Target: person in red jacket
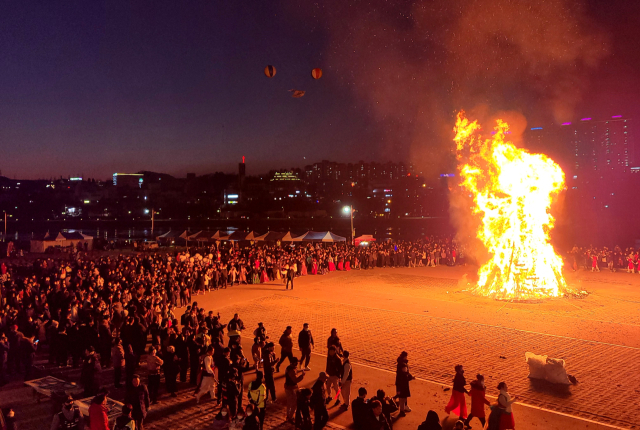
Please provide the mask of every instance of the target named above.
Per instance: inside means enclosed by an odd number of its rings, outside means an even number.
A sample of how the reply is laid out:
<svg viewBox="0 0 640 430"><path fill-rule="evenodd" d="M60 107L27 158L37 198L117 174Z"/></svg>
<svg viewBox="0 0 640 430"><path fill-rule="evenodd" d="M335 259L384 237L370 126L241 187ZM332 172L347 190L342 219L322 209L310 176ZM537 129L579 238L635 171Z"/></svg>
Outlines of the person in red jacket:
<svg viewBox="0 0 640 430"><path fill-rule="evenodd" d="M89 412L90 430L109 430L107 408L106 406L107 402L107 394L103 392L99 394L93 399L89 408Z"/></svg>
<svg viewBox="0 0 640 430"><path fill-rule="evenodd" d="M486 389L483 375L477 373L476 379L470 383L471 389L469 392L471 399L471 412L465 421L465 428L470 430L471 426L469 424L471 419L475 417L479 419L483 429L486 421L485 418L485 410L484 405L490 405L490 402L486 398Z"/></svg>

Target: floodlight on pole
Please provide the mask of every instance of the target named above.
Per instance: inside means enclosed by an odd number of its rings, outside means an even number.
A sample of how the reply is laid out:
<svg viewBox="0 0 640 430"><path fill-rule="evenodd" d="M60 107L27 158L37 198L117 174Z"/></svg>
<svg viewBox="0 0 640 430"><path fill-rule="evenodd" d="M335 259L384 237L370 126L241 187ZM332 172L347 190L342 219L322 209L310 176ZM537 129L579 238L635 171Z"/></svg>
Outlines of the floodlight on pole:
<svg viewBox="0 0 640 430"><path fill-rule="evenodd" d="M343 207L343 211L346 215L347 213L350 215L351 231L351 243L353 246L355 235L355 231L353 225L353 214L354 212L353 205L348 205L350 206L345 206Z"/></svg>

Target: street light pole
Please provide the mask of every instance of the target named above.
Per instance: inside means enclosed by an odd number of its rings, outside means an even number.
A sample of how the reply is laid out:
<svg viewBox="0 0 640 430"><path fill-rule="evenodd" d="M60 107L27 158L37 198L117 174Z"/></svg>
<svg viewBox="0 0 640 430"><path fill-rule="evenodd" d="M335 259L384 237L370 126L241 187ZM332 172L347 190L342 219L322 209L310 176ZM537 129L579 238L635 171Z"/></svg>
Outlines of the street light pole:
<svg viewBox="0 0 640 430"><path fill-rule="evenodd" d="M152 209L151 214L151 218L152 224L151 229L151 233L153 236L154 228L154 217L155 211L156 210Z"/></svg>
<svg viewBox="0 0 640 430"><path fill-rule="evenodd" d="M351 230L351 241L352 245L354 245L355 229L354 231L353 220L353 205L350 205L350 212Z"/></svg>

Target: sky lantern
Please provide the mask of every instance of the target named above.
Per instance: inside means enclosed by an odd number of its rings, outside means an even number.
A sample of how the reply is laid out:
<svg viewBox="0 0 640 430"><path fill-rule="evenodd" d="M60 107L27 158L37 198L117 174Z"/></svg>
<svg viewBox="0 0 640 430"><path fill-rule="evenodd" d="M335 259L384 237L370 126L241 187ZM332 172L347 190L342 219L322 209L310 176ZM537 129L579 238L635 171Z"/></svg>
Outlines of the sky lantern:
<svg viewBox="0 0 640 430"><path fill-rule="evenodd" d="M316 79L317 79L321 78L322 74L322 69L318 68L314 68L311 73L313 78Z"/></svg>
<svg viewBox="0 0 640 430"><path fill-rule="evenodd" d="M275 67L271 65L267 65L264 70L265 76L269 77L270 78L274 77L276 73L276 69Z"/></svg>

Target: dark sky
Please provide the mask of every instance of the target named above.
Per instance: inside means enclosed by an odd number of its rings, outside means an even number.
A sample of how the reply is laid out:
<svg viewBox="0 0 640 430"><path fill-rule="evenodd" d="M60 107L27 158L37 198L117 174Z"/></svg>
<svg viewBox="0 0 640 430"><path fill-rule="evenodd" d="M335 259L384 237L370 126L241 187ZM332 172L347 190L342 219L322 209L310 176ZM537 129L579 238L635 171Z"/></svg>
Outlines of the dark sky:
<svg viewBox="0 0 640 430"><path fill-rule="evenodd" d="M0 170L6 177L43 178L81 174L103 179L115 172L154 170L182 176L189 172L233 171L242 154L247 157L248 174L262 173L270 168L298 166L323 159L342 161L411 161L426 172L437 172L447 160L454 115L458 109L493 113L505 110L520 112L532 126L584 116L602 117L619 114L640 118L640 26L640 1L521 0L321 1L31 1L5 1L0 4ZM278 69L271 80L262 71L270 63ZM311 68L323 68L323 78L312 80ZM307 91L303 98L291 98L290 88Z"/></svg>

